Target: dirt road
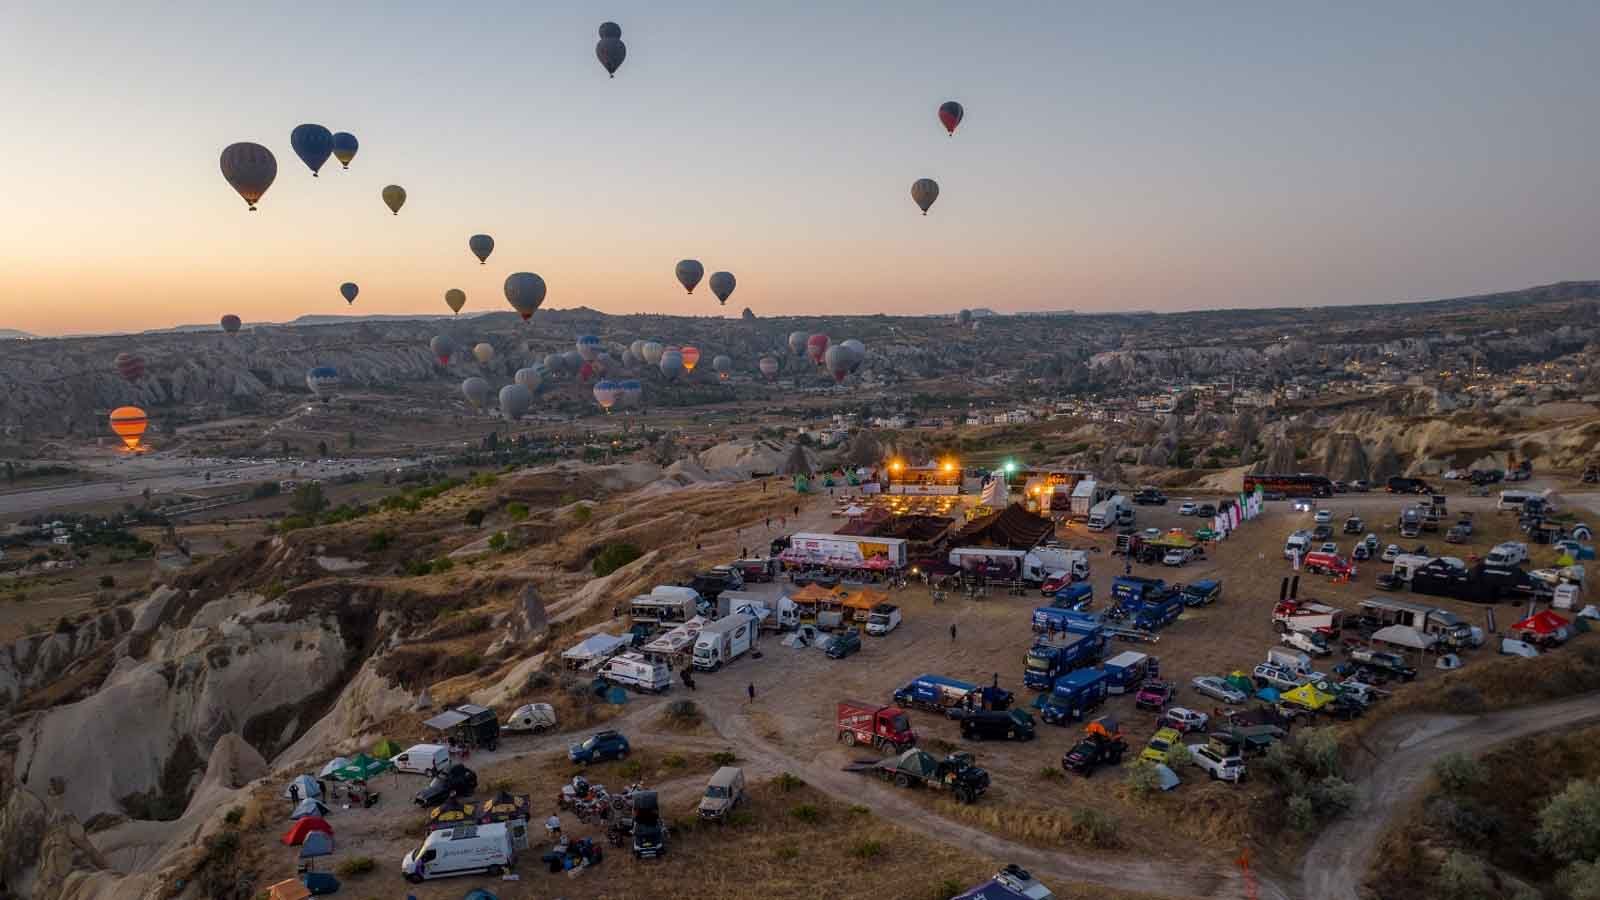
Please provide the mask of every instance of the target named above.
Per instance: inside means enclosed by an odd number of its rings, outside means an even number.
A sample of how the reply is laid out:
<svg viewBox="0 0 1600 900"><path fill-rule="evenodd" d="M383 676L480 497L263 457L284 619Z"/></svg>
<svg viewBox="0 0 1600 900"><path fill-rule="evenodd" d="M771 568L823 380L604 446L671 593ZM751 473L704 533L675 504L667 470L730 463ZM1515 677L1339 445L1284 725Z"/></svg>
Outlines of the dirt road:
<svg viewBox="0 0 1600 900"><path fill-rule="evenodd" d="M1369 777L1357 782L1358 798L1352 813L1332 824L1309 848L1301 864L1299 897L1305 900L1356 900L1360 883L1371 864L1371 856L1393 813L1409 804L1416 789L1427 779L1432 763L1443 754L1454 752L1481 753L1504 741L1560 727L1569 727L1600 719L1600 693L1571 699L1473 717L1444 715L1402 718L1383 725L1367 741L1379 757L1364 768Z"/></svg>

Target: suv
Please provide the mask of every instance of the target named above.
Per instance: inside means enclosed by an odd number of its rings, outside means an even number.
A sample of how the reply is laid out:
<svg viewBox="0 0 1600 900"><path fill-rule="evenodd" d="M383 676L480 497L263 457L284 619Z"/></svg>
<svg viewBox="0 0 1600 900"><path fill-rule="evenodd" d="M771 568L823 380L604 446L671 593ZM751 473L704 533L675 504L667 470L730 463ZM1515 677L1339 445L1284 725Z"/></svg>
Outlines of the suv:
<svg viewBox="0 0 1600 900"><path fill-rule="evenodd" d="M713 775L707 785L706 790L697 808L698 816L703 819L712 819L723 821L727 813L735 809L744 798L744 774L741 768L725 766L718 769Z"/></svg>
<svg viewBox="0 0 1600 900"><path fill-rule="evenodd" d="M1136 693L1135 706L1139 709L1159 710L1167 705L1172 700L1174 693L1173 687L1168 682L1157 680L1151 680L1145 682Z"/></svg>
<svg viewBox="0 0 1600 900"><path fill-rule="evenodd" d="M1300 675L1287 668L1270 663L1262 663L1254 667L1253 674L1254 679L1259 686L1270 686L1283 690L1289 690L1300 686L1310 679Z"/></svg>
<svg viewBox="0 0 1600 900"><path fill-rule="evenodd" d="M611 759L626 760L630 749L628 739L618 731L608 730L596 733L581 743L570 746L568 755L571 762L585 764Z"/></svg>
<svg viewBox="0 0 1600 900"><path fill-rule="evenodd" d="M1326 525L1331 524L1332 518L1331 510L1325 509L1318 509L1314 516L1314 523L1318 525Z"/></svg>
<svg viewBox="0 0 1600 900"><path fill-rule="evenodd" d="M1195 514L1197 517L1209 518L1217 516L1217 509L1215 505L1210 503L1202 503L1197 508Z"/></svg>
<svg viewBox="0 0 1600 900"><path fill-rule="evenodd" d="M825 651L825 655L831 659L842 659L855 652L859 651L862 645L859 631L853 628L849 628L838 634L832 636Z"/></svg>
<svg viewBox="0 0 1600 900"><path fill-rule="evenodd" d="M1140 490L1133 495L1133 503L1140 505L1165 505L1167 502L1167 497L1159 490L1152 488L1146 488Z"/></svg>
<svg viewBox="0 0 1600 900"><path fill-rule="evenodd" d="M1359 534L1363 532L1365 527L1362 519L1358 516L1352 515L1345 520L1343 527L1343 532L1347 534Z"/></svg>
<svg viewBox="0 0 1600 900"><path fill-rule="evenodd" d="M962 737L973 740L992 738L1011 740L1032 740L1035 736L1035 727L1032 715L1020 709L1014 709L1006 711L978 710L967 712L961 719L960 729Z"/></svg>
<svg viewBox="0 0 1600 900"><path fill-rule="evenodd" d="M665 855L667 851L667 828L661 819L656 791L642 790L631 794L633 827L632 831L633 853L636 859L655 858Z"/></svg>
<svg viewBox="0 0 1600 900"><path fill-rule="evenodd" d="M1165 727L1158 730L1152 737L1140 756L1141 760L1164 764L1169 762L1171 752L1174 746L1182 744L1181 735L1176 729Z"/></svg>
<svg viewBox="0 0 1600 900"><path fill-rule="evenodd" d="M430 783L415 795L414 800L418 805L424 807L436 805L454 797L471 795L476 791L478 780L476 773L460 763L455 763L434 776Z"/></svg>
<svg viewBox="0 0 1600 900"><path fill-rule="evenodd" d="M1209 778L1237 783L1245 777L1246 768L1241 757L1235 754L1222 752L1210 745L1190 746L1191 759L1196 766L1208 772Z"/></svg>
<svg viewBox="0 0 1600 900"><path fill-rule="evenodd" d="M1180 506L1178 512L1179 516L1193 516L1197 514L1198 504L1194 501L1191 499L1184 501Z"/></svg>
<svg viewBox="0 0 1600 900"><path fill-rule="evenodd" d="M1064 771L1078 773L1087 779L1099 765L1119 765L1127 748L1127 744L1120 735L1110 738L1095 734L1090 734L1063 755L1061 764Z"/></svg>
<svg viewBox="0 0 1600 900"><path fill-rule="evenodd" d="M1397 654L1364 647L1354 647L1349 652L1349 658L1358 664L1380 670L1408 682L1414 679L1417 674L1416 669L1406 665L1403 657Z"/></svg>

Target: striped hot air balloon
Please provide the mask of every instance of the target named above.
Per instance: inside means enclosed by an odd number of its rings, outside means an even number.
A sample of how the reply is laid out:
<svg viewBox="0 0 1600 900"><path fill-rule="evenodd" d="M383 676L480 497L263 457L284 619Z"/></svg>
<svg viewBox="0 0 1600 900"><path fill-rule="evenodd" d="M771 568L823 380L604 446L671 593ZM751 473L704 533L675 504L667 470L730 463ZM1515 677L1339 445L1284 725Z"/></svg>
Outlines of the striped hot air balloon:
<svg viewBox="0 0 1600 900"><path fill-rule="evenodd" d="M138 407L124 406L113 410L109 417L110 428L123 442L127 451L134 452L141 450L142 437L147 429L148 421L146 413Z"/></svg>

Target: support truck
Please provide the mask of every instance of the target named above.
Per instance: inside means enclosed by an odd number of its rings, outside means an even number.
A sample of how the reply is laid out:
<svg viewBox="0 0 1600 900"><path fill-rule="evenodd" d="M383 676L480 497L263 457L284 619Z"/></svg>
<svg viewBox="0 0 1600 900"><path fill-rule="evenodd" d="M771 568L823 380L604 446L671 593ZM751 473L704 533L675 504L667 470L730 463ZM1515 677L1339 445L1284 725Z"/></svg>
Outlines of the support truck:
<svg viewBox="0 0 1600 900"><path fill-rule="evenodd" d="M841 701L837 707L837 739L847 746L868 745L886 753L900 753L915 745L917 737L904 710L895 706L883 706L853 701Z"/></svg>

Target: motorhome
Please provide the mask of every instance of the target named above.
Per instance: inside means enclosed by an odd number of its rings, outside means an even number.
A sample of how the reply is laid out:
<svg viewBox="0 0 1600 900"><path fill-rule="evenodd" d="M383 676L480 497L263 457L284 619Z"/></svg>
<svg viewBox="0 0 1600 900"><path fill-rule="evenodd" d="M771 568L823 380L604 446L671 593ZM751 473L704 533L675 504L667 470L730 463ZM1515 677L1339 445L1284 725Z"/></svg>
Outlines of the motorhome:
<svg viewBox="0 0 1600 900"><path fill-rule="evenodd" d="M1416 554L1401 554L1394 559L1392 567L1392 573L1395 577L1404 582L1410 582L1416 571L1431 562L1436 557Z"/></svg>
<svg viewBox="0 0 1600 900"><path fill-rule="evenodd" d="M611 682L649 693L662 693L672 685L672 675L664 663L648 659L639 653L626 652L608 659L598 670L598 676Z"/></svg>
<svg viewBox="0 0 1600 900"><path fill-rule="evenodd" d="M418 849L408 852L402 862L402 872L409 882L418 883L435 878L472 874L484 874L495 878L514 865L516 857L512 828L513 822L473 825L462 825L430 832ZM518 827L527 828L524 821Z"/></svg>
<svg viewBox="0 0 1600 900"><path fill-rule="evenodd" d="M1309 531L1297 530L1289 535L1286 541L1283 553L1285 559L1303 558L1311 550L1312 540Z"/></svg>
<svg viewBox="0 0 1600 900"><path fill-rule="evenodd" d="M690 588L675 586L658 586L652 593L636 596L629 602L629 615L635 624L646 623L662 627L673 627L687 621L695 616L698 610L699 594Z"/></svg>
<svg viewBox="0 0 1600 900"><path fill-rule="evenodd" d="M1498 567L1509 567L1518 565L1528 559L1528 548L1525 542L1504 542L1497 545L1485 556L1484 561L1486 565Z"/></svg>
<svg viewBox="0 0 1600 900"><path fill-rule="evenodd" d="M1403 600L1373 597L1359 603L1359 613L1379 626L1398 625L1409 626L1423 633L1436 636L1458 646L1474 646L1482 643L1482 631L1462 621L1451 611Z"/></svg>

